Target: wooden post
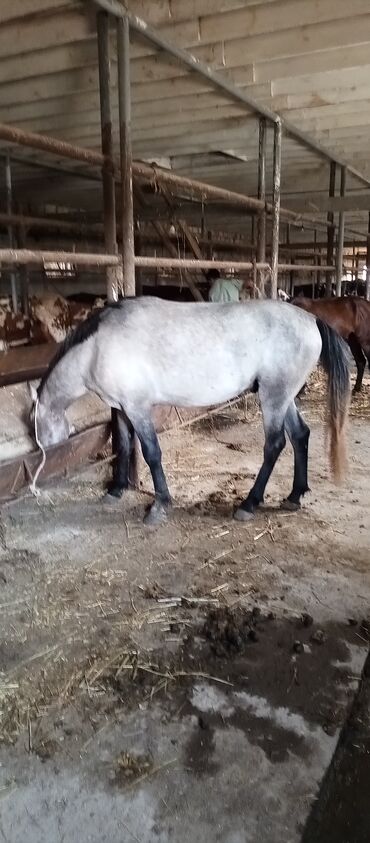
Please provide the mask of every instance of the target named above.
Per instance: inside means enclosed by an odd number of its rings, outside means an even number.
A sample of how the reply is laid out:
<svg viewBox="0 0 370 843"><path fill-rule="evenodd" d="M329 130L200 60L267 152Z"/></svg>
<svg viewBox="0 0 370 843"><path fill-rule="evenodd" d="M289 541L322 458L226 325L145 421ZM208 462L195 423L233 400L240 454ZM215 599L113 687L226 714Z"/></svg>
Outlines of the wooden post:
<svg viewBox="0 0 370 843"><path fill-rule="evenodd" d="M131 128L131 107L129 22L127 16L117 20L118 94L120 142L121 196L122 257L123 261L123 288L124 296L135 296L136 292L135 273L135 253L133 195L132 163ZM140 460L140 447L136 434L134 440L134 446L130 462L130 482L132 486L139 488Z"/></svg>
<svg viewBox="0 0 370 843"><path fill-rule="evenodd" d="M279 239L280 209L281 166L282 127L280 118L274 125L274 146L273 169L273 207L272 230L271 278L271 297L277 299L278 277Z"/></svg>
<svg viewBox="0 0 370 843"><path fill-rule="evenodd" d="M342 295L342 281L343 259L344 234L345 214L343 209L339 214L338 239L337 244L336 267L336 296L339 297ZM341 168L341 173L340 196L345 197L346 181L346 169L343 165Z"/></svg>
<svg viewBox="0 0 370 843"><path fill-rule="evenodd" d="M11 215L12 212L13 197L12 188L11 165L9 155L7 152L5 160L5 173L6 195L6 212ZM15 270L11 270L10 274L12 306L14 314L18 312L17 285L17 279ZM14 248L13 228L9 223L8 228L8 239L10 248Z"/></svg>
<svg viewBox="0 0 370 843"><path fill-rule="evenodd" d="M129 24L128 17L117 19L118 88L120 139L121 189L122 239L123 273L124 277L123 284L125 296L135 296L135 269L133 201L132 168L131 125L130 59Z"/></svg>
<svg viewBox="0 0 370 843"><path fill-rule="evenodd" d="M258 198L265 203L266 197L266 122L265 118L261 118L259 122L259 141L258 164ZM266 212L264 210L259 213L258 218L257 243L257 262L265 262L266 256ZM259 270L258 274L259 278L259 288L262 296L264 296L265 278L263 270Z"/></svg>
<svg viewBox="0 0 370 843"><path fill-rule="evenodd" d="M105 247L108 254L117 254L116 211L115 202L115 182L113 172L113 141L111 107L110 86L110 60L109 37L109 15L105 12L98 12L97 17L98 52L101 128L101 142L102 152L106 159L111 162L111 167L106 162L102 169ZM118 297L117 267L107 267L106 273L107 285L107 301L115 301Z"/></svg>
<svg viewBox="0 0 370 843"><path fill-rule="evenodd" d="M370 211L369 213L368 227L367 244L367 248L366 265L367 269L366 274L366 282L365 297L367 301L370 301Z"/></svg>
<svg viewBox="0 0 370 843"><path fill-rule="evenodd" d="M335 231L333 225L334 219L334 215L332 212L328 212L327 217L327 222L330 224L327 229L327 265L332 265L334 256L334 247ZM336 162L331 160L330 165L329 190L329 197L335 197L336 168ZM326 276L326 294L328 297L332 295L332 277L330 273Z"/></svg>

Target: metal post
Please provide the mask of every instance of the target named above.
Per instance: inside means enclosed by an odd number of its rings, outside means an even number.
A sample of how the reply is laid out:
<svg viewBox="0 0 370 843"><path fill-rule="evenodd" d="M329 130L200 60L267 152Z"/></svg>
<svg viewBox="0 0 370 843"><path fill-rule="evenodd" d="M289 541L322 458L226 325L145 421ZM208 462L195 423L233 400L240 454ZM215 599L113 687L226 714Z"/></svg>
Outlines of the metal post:
<svg viewBox="0 0 370 843"><path fill-rule="evenodd" d="M108 253L113 254L117 252L116 214L115 201L115 183L112 165L110 168L107 160L113 162L113 141L110 90L110 61L109 38L109 15L105 12L98 12L97 19L100 105L101 125L101 145L105 163L102 168L104 221L104 230L105 246ZM118 299L117 271L116 267L108 267L106 271L108 301L114 301Z"/></svg>
<svg viewBox="0 0 370 843"><path fill-rule="evenodd" d="M345 213L342 209L339 214L338 238L337 243L336 268L336 296L340 297L342 293L342 280L343 258ZM346 181L346 168L342 165L341 170L340 197L345 197Z"/></svg>
<svg viewBox="0 0 370 843"><path fill-rule="evenodd" d="M317 288L318 274L317 270L316 270L313 276L312 287L312 298L315 299L316 297ZM317 231L315 228L314 233L314 259L313 261L315 266L317 266Z"/></svg>
<svg viewBox="0 0 370 843"><path fill-rule="evenodd" d="M266 197L266 122L265 118L261 118L259 122L259 141L258 164L258 199L265 203ZM265 262L266 258L266 212L264 208L259 214L258 218L257 241L257 262ZM258 274L259 276L259 288L262 295L264 295L265 279L264 273L261 269Z"/></svg>
<svg viewBox="0 0 370 843"><path fill-rule="evenodd" d="M11 215L12 212L12 189L11 166L9 154L6 154L5 163L6 202L6 212ZM17 286L16 273L12 270L10 273L11 293L13 313L18 313ZM10 223L8 226L8 239L10 248L14 248L13 228Z"/></svg>
<svg viewBox="0 0 370 843"><path fill-rule="evenodd" d="M25 265L21 268L20 275L21 301L21 308L24 315L28 317L29 315L29 273L27 265ZM18 231L18 244L20 249L26 249L27 244L26 241L26 228L21 224Z"/></svg>
<svg viewBox="0 0 370 843"><path fill-rule="evenodd" d="M370 212L369 215L368 226L367 245L366 268L367 268L366 275L366 280L365 297L367 301L370 301Z"/></svg>
<svg viewBox="0 0 370 843"><path fill-rule="evenodd" d="M129 22L127 17L117 20L118 89L120 134L121 190L122 236L122 249L124 280L123 284L125 295L135 296L135 268L133 198L132 173L131 122L130 62Z"/></svg>
<svg viewBox="0 0 370 843"><path fill-rule="evenodd" d="M272 230L271 278L271 298L277 298L278 276L279 240L280 204L281 168L282 127L280 119L274 124L274 146L273 169L273 207Z"/></svg>
<svg viewBox="0 0 370 843"><path fill-rule="evenodd" d="M328 212L327 217L328 226L327 233L327 265L333 265L335 230L333 226L334 218L333 212ZM329 197L335 197L336 168L336 162L331 160L330 165L329 190ZM326 281L326 294L328 297L332 295L332 279L330 275L328 275Z"/></svg>

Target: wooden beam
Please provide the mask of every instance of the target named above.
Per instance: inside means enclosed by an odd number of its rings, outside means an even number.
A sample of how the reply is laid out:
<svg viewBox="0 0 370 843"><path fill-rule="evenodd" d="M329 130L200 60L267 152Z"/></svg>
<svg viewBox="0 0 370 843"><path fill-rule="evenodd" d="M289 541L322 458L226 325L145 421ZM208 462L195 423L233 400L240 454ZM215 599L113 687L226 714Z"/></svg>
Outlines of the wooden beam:
<svg viewBox="0 0 370 843"><path fill-rule="evenodd" d="M95 458L108 443L110 432L110 424L99 424L75 435L65 442L48 449L46 463L39 479L40 486L48 479L59 476L64 476L74 470L80 465ZM37 451L5 461L0 461L0 502L11 499L28 486L40 462L40 452Z"/></svg>

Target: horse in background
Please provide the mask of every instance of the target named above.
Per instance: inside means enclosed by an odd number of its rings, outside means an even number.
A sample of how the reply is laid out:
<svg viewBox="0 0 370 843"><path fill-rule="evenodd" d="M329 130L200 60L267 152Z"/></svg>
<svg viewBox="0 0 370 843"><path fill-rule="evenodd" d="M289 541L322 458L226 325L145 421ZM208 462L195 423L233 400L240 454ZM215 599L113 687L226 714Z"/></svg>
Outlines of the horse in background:
<svg viewBox="0 0 370 843"><path fill-rule="evenodd" d="M300 296L293 298L291 304L301 308L319 318L334 329L348 344L355 360L357 371L357 376L353 392L361 392L364 372L367 360L370 369L370 303L362 298L355 296L320 299L311 299Z"/></svg>

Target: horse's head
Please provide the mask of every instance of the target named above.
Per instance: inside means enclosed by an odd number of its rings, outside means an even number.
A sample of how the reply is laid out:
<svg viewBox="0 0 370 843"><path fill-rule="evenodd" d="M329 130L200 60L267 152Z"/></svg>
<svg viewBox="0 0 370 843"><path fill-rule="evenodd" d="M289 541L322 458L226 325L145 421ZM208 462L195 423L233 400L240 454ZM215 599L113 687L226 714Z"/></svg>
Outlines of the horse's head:
<svg viewBox="0 0 370 843"><path fill-rule="evenodd" d="M65 411L58 412L44 405L40 400L36 391L31 385L30 389L32 400L32 406L30 414L30 423L36 443L45 449L67 440L72 431L69 424Z"/></svg>

